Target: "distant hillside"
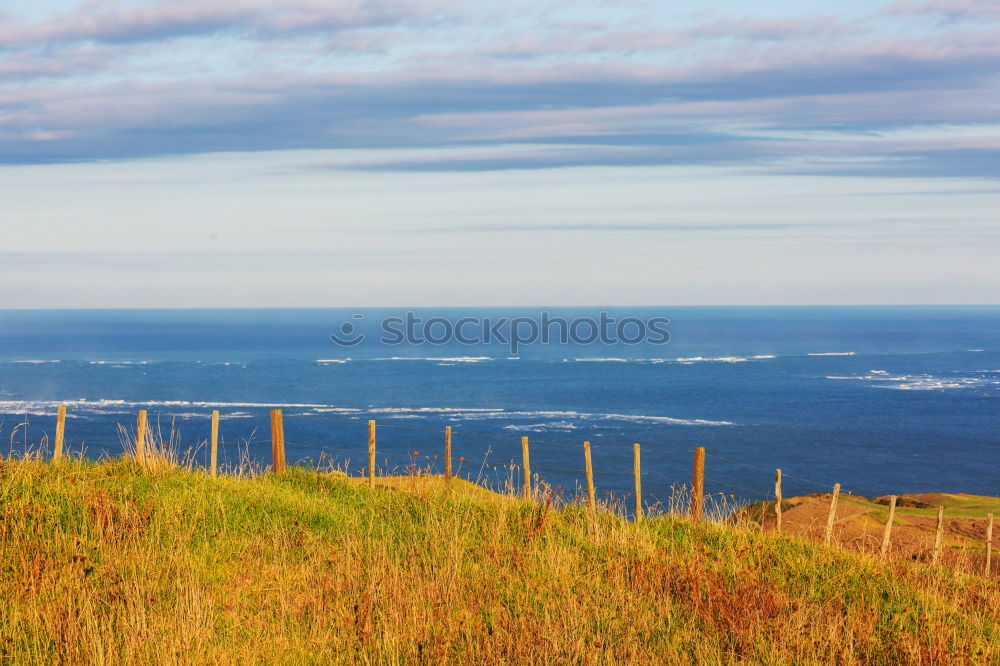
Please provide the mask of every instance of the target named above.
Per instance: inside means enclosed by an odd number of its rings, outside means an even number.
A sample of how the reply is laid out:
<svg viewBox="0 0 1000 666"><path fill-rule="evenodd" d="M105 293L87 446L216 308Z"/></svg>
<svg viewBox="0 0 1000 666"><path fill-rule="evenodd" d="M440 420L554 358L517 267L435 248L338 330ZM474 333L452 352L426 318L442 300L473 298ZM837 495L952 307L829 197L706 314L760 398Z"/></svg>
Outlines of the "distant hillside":
<svg viewBox="0 0 1000 666"><path fill-rule="evenodd" d="M592 529L585 510L497 496L469 484L431 479L397 479L372 490L357 481L297 468L278 476L217 479L171 467L145 472L132 462L82 463L71 461L56 465L27 462L0 463L0 656L8 663L542 663L996 663L1000 658L1000 592L995 582L920 563L881 564L870 557L764 531L753 525L697 525L677 517L660 517L636 524L602 513Z"/></svg>
<svg viewBox="0 0 1000 666"><path fill-rule="evenodd" d="M960 494L933 493L920 495L906 494L898 496L891 535L891 543L888 555L895 560L930 561L937 524L937 506L945 507L944 535L942 541L942 564L972 572L981 572L985 563L986 516L993 512L997 521L995 530L1000 531L1000 498ZM881 497L871 500L857 496L841 495L838 502L834 532L834 542L843 547L871 554L879 552L888 513L889 497ZM782 502L782 529L788 533L813 539L822 539L829 514L830 494L820 494L787 499ZM757 503L741 511L737 517L763 524L765 530L773 530L775 526L774 503ZM993 569L1000 570L1000 553L995 553Z"/></svg>

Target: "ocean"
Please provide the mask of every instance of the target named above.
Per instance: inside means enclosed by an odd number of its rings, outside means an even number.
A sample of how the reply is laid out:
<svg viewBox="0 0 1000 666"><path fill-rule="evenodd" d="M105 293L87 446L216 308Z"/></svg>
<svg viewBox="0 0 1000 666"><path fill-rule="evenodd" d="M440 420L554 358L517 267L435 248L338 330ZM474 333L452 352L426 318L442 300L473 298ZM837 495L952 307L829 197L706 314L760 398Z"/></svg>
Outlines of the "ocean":
<svg viewBox="0 0 1000 666"><path fill-rule="evenodd" d="M379 464L386 473L404 473L411 464L441 472L444 426L453 426L455 465L462 475L497 487L519 477L521 435L529 436L533 471L549 484L571 494L583 481L583 441L591 441L597 492L623 496L632 491L632 443L642 444L643 491L649 502L668 499L672 487L690 483L692 448L706 447L706 491L752 502L773 495L773 468L783 469L785 496L828 491L838 481L846 492L868 496L939 491L1000 495L1000 307L663 307L602 309L614 318L669 319L669 343L528 343L515 350L501 340L389 345L377 339L384 317L404 317L405 309L130 310L0 310L0 445L12 451L52 442L57 404L68 404L67 448L93 458L122 454L119 425L134 430L136 410L147 408L153 428L205 465L211 409L221 410L221 463L270 462L269 409L282 408L288 461L309 464L332 459L356 473L366 464L367 420L378 421ZM462 317L539 319L542 309L415 309L422 320L437 316L439 338ZM598 317L598 308L552 308L545 311L565 318ZM353 346L336 345L329 336L347 331L366 338Z"/></svg>

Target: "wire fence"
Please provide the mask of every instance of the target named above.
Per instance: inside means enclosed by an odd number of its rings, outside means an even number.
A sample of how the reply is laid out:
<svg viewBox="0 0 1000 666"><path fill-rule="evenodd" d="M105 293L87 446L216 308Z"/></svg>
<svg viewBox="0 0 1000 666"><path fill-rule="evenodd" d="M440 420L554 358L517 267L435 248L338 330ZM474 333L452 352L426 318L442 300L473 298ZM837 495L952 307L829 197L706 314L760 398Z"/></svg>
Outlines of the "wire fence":
<svg viewBox="0 0 1000 666"><path fill-rule="evenodd" d="M602 495L602 506L634 519L665 506L668 512L689 512L700 519L703 510L716 521L755 513L762 529L768 519L781 530L781 482L787 482L791 491L830 495L825 540L831 542L840 493L855 494L851 488L697 448L617 441L596 432L592 443L534 432L532 427L508 426L492 431L470 428L462 422L450 423L450 464L445 443L445 424L435 427L398 422L394 415L376 409L337 416L271 411L271 426L265 427L252 412L229 417L215 413L155 413L150 421L144 409L135 423L117 424L117 439L74 437L75 421L66 438L66 406L60 406L54 430L43 424L37 440L31 428L33 420L51 423L49 414L25 417L11 427L8 437L8 459L18 452L40 456L50 451L54 460L71 453L89 457L96 447L100 458L139 452L146 447L164 452L192 468L224 473L252 468L255 473L269 471L265 447L270 444L274 470L284 466L286 451L293 455L293 463L353 476L440 475L452 468L455 476L506 494L537 496L540 486L572 501L584 501L584 484L591 508L595 506L595 476ZM941 556L945 524L943 507L939 507L934 545L928 557L936 564ZM881 547L881 556L887 555L896 501L893 495ZM990 513L986 541L985 568L990 576L992 517ZM185 443L181 430L197 434ZM326 424L333 424L340 430L330 431ZM119 411L103 417L123 416ZM633 489L643 488L638 498Z"/></svg>
<svg viewBox="0 0 1000 666"><path fill-rule="evenodd" d="M446 414L429 409L426 416L437 417L443 425L435 426L413 423L413 413L402 415L378 408L337 413L284 413L285 447L293 464L340 466L347 475L365 474L368 461L365 427L374 416L379 433L376 459L380 474L444 473L444 424L450 425L456 475L481 483L486 471L506 473L506 490L517 492L523 487L520 435L527 435L530 442L531 470L539 482L550 482L555 488L579 487L585 476L581 439L571 439L562 433L539 433L529 426L520 432L513 424L492 430L476 428L463 421L449 422ZM709 452L704 492L729 496L737 505L774 501L771 477L776 470L730 456ZM272 432L262 420L267 411L250 409L233 416L221 414L218 447L219 464L222 469L251 462L266 470ZM182 435L196 435L187 444L188 461L195 467L209 468L208 423L213 415L206 407L204 413L161 411L151 415L149 428L159 446L177 452L185 446ZM650 497L675 487L686 488L693 484L690 462L694 447L643 444L640 480ZM599 431L590 443L600 485L618 495L629 496L633 483L632 442L615 441ZM126 426L119 425L118 438L68 438L67 450L89 451L97 457L118 455L134 445L135 428L130 413ZM834 481L821 481L783 471L783 477L795 492L831 493ZM28 427L14 427L9 437L9 452L15 451L15 439L20 435L22 448L29 446ZM50 443L52 434L43 424L41 442ZM49 420L46 413L30 420ZM101 415L106 417L127 416L122 413Z"/></svg>

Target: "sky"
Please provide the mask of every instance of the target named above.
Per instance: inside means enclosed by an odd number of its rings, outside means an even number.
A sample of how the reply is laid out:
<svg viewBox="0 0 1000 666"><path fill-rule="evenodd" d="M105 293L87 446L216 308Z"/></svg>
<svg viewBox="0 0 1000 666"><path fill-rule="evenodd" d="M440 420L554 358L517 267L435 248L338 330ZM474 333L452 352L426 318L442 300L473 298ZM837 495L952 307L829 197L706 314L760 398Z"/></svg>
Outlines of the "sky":
<svg viewBox="0 0 1000 666"><path fill-rule="evenodd" d="M448 0L0 0L0 308L553 305L952 304L1000 303L1000 0L780 1L763 3L626 0L463 2Z"/></svg>

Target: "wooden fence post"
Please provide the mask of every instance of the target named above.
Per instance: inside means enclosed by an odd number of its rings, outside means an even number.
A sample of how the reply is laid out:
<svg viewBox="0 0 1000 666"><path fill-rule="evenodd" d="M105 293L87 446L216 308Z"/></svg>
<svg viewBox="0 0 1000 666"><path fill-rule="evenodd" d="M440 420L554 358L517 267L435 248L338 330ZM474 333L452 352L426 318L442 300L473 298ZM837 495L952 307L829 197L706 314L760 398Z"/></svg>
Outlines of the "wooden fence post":
<svg viewBox="0 0 1000 666"><path fill-rule="evenodd" d="M991 574L992 544L993 531L994 513L988 514L988 519L986 541L986 558L984 574L988 578Z"/></svg>
<svg viewBox="0 0 1000 666"><path fill-rule="evenodd" d="M590 441L585 441L583 445L584 449L586 480L587 484L589 513L592 521L596 518L596 501L593 474Z"/></svg>
<svg viewBox="0 0 1000 666"><path fill-rule="evenodd" d="M893 494L890 498L889 512L884 531L881 547L880 555L882 559L886 558L888 554L890 543L892 526L894 519L894 514L897 502L897 496Z"/></svg>
<svg viewBox="0 0 1000 666"><path fill-rule="evenodd" d="M635 509L635 521L640 522L643 518L642 490L641 485L641 474L640 447L639 443L633 443L634 475Z"/></svg>
<svg viewBox="0 0 1000 666"><path fill-rule="evenodd" d="M841 487L841 484L838 483L834 485L830 506L828 520L826 528L824 540L827 545L831 544L833 535L833 531L835 520L837 505Z"/></svg>
<svg viewBox="0 0 1000 666"><path fill-rule="evenodd" d="M524 478L524 496L527 498L532 498L530 461L529 448L529 440L527 436L522 436L521 441Z"/></svg>
<svg viewBox="0 0 1000 666"><path fill-rule="evenodd" d="M59 404L57 412L57 420L55 434L55 438L52 462L57 462L62 458L64 443L64 439L66 412L66 404Z"/></svg>
<svg viewBox="0 0 1000 666"><path fill-rule="evenodd" d="M937 524L934 545L932 556L932 564L936 565L939 561L944 527L944 505L938 505Z"/></svg>
<svg viewBox="0 0 1000 666"><path fill-rule="evenodd" d="M691 518L696 522L700 522L702 519L704 500L704 473L705 451L704 447L697 447L694 451L693 476L691 495Z"/></svg>
<svg viewBox="0 0 1000 666"><path fill-rule="evenodd" d="M376 424L374 420L369 420L368 425L368 482L369 488L374 488L375 470L376 448Z"/></svg>
<svg viewBox="0 0 1000 666"><path fill-rule="evenodd" d="M219 410L213 410L211 417L211 438L210 461L210 473L213 478L217 476L218 446L219 418Z"/></svg>
<svg viewBox="0 0 1000 666"><path fill-rule="evenodd" d="M283 418L281 409L271 409L271 427L272 449L273 471L278 474L285 471L286 464L285 455L285 447L283 429Z"/></svg>
<svg viewBox="0 0 1000 666"><path fill-rule="evenodd" d="M776 526L776 531L780 532L782 529L782 510L781 506L782 498L782 473L781 469L775 469L775 504Z"/></svg>
<svg viewBox="0 0 1000 666"><path fill-rule="evenodd" d="M452 477L452 430L451 426L446 426L445 431L445 477L446 481L450 481Z"/></svg>
<svg viewBox="0 0 1000 666"><path fill-rule="evenodd" d="M147 410L142 409L138 411L136 434L136 445L135 455L136 459L140 461L144 460L145 454L146 435L147 427Z"/></svg>

